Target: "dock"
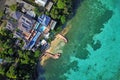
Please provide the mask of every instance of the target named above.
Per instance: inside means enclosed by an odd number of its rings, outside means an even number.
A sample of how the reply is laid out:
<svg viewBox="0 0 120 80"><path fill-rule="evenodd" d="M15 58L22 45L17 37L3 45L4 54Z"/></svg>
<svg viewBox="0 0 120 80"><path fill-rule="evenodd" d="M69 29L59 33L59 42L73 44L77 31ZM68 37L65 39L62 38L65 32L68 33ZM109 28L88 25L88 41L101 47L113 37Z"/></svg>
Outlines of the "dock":
<svg viewBox="0 0 120 80"><path fill-rule="evenodd" d="M59 34L55 36L59 38L61 38L66 44L68 41L63 35Z"/></svg>

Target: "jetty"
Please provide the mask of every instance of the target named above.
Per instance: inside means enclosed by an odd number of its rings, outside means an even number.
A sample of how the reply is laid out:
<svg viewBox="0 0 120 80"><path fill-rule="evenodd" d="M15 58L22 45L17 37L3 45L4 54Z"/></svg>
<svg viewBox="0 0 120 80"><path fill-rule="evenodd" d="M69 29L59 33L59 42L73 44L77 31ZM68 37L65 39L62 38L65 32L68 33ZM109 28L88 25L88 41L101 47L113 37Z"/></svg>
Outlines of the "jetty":
<svg viewBox="0 0 120 80"><path fill-rule="evenodd" d="M44 65L45 61L49 59L50 58L55 59L59 59L61 55L60 53L56 53L54 54L49 52L45 52L41 55L43 56L40 56L39 61L40 59L40 64L43 65Z"/></svg>
<svg viewBox="0 0 120 80"><path fill-rule="evenodd" d="M53 59L59 59L59 58L61 54L59 53L57 53L53 54L49 52L45 52L45 55L43 56L48 56Z"/></svg>
<svg viewBox="0 0 120 80"><path fill-rule="evenodd" d="M57 38L61 38L66 44L68 41L63 35L59 34L56 35Z"/></svg>

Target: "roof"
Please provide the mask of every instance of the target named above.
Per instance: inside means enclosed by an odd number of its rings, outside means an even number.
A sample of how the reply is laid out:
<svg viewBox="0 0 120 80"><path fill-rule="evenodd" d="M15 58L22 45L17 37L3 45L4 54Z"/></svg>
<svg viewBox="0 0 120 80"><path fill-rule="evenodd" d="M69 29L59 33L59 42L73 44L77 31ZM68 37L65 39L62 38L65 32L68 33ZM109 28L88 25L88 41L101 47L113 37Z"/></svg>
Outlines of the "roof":
<svg viewBox="0 0 120 80"><path fill-rule="evenodd" d="M46 7L47 11L50 11L53 5L53 2L49 2L47 6Z"/></svg>
<svg viewBox="0 0 120 80"><path fill-rule="evenodd" d="M48 26L49 22L50 24L51 18L50 17L44 14L43 15L38 17L38 22L45 26Z"/></svg>
<svg viewBox="0 0 120 80"><path fill-rule="evenodd" d="M17 0L17 1L21 7L25 8L27 11L33 10L35 7L30 4L25 2L26 1L21 0Z"/></svg>
<svg viewBox="0 0 120 80"><path fill-rule="evenodd" d="M28 47L30 51L35 44L37 40L41 34L39 31L30 42L27 46L28 46Z"/></svg>
<svg viewBox="0 0 120 80"><path fill-rule="evenodd" d="M15 12L10 16L13 18L17 20L22 16L22 13L17 11Z"/></svg>
<svg viewBox="0 0 120 80"><path fill-rule="evenodd" d="M38 29L39 25L41 24L37 22L36 23L34 28L35 30Z"/></svg>
<svg viewBox="0 0 120 80"><path fill-rule="evenodd" d="M41 42L41 45L43 45L47 43L46 40L43 39Z"/></svg>
<svg viewBox="0 0 120 80"><path fill-rule="evenodd" d="M7 29L12 31L15 30L16 26L13 22L9 21L7 21L6 29L7 27Z"/></svg>
<svg viewBox="0 0 120 80"><path fill-rule="evenodd" d="M5 5L11 6L10 5L16 4L16 1L18 0L6 0Z"/></svg>
<svg viewBox="0 0 120 80"><path fill-rule="evenodd" d="M57 23L56 21L52 20L51 19L50 26L52 31L55 27Z"/></svg>
<svg viewBox="0 0 120 80"><path fill-rule="evenodd" d="M46 4L48 0L35 0L35 4L36 3L44 7Z"/></svg>
<svg viewBox="0 0 120 80"><path fill-rule="evenodd" d="M46 33L48 34L44 34L44 36L47 40L49 37L50 33Z"/></svg>
<svg viewBox="0 0 120 80"><path fill-rule="evenodd" d="M18 28L23 31L29 32L32 28L36 21L30 17L26 15L22 15L19 20L18 23Z"/></svg>
<svg viewBox="0 0 120 80"><path fill-rule="evenodd" d="M32 11L27 11L26 13L32 17L35 17L36 16L35 12L31 10Z"/></svg>

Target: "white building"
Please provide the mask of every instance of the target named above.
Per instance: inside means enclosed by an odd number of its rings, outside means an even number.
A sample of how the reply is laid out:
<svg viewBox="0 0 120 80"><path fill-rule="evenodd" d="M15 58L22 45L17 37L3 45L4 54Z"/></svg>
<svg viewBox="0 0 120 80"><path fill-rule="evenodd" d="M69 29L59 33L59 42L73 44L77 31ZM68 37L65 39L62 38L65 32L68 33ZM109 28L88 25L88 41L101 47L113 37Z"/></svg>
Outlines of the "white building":
<svg viewBox="0 0 120 80"><path fill-rule="evenodd" d="M43 6L44 8L48 0L35 0L35 4L36 2L37 4Z"/></svg>

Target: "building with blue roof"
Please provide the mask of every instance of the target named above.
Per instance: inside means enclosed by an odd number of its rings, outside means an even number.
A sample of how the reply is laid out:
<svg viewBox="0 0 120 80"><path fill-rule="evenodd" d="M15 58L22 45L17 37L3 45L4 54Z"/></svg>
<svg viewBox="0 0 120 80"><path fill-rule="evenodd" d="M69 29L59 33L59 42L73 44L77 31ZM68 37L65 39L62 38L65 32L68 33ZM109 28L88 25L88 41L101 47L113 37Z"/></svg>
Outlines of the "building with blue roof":
<svg viewBox="0 0 120 80"><path fill-rule="evenodd" d="M52 19L48 16L44 14L38 17L38 22L47 27L49 24L51 20Z"/></svg>
<svg viewBox="0 0 120 80"><path fill-rule="evenodd" d="M41 34L42 33L38 32L37 33L29 43L27 46L27 47L30 51L35 44L37 40Z"/></svg>
<svg viewBox="0 0 120 80"><path fill-rule="evenodd" d="M18 11L14 12L11 16L13 18L17 20L19 20L19 19L22 15L22 13Z"/></svg>

